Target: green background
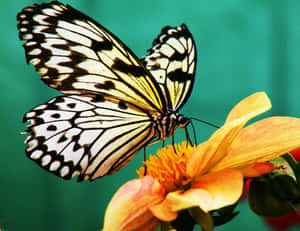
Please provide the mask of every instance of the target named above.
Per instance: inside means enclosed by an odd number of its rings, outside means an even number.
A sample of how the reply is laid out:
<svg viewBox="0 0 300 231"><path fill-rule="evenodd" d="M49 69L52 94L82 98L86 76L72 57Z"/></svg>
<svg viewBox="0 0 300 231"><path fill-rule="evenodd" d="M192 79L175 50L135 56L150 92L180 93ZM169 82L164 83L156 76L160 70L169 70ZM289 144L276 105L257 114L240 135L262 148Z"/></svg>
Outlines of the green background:
<svg viewBox="0 0 300 231"><path fill-rule="evenodd" d="M264 115L284 115L300 117L299 83L300 75L300 1L296 0L183 0L154 0L150 1L134 0L71 0L62 2L70 4L102 24L116 35L141 58L165 24L173 26L186 23L194 37L198 51L198 61L195 85L190 99L181 112L187 116L192 116L221 125L231 107L243 98L257 91L266 91L272 101L273 105L272 111ZM35 106L44 102L60 93L43 84L32 66L26 65L22 43L18 39L16 15L22 8L42 1L1 0L0 5L1 28L0 43L0 92L1 122L0 187L0 228L11 231L24 230L73 230L101 230L105 208L113 194L122 184L136 176L135 169L141 166L142 153L137 154L132 162L116 174L91 182L78 183L74 180L65 181L41 169L26 157L23 143L25 136L20 134L26 127L21 121L23 114ZM217 229L218 231L235 230L251 231L256 230L270 230L261 219L252 213L246 202L238 206L242 213L231 222ZM214 129L197 122L197 133L199 140L207 139ZM176 136L178 143L183 138L183 131L178 131ZM152 153L162 145L158 144L147 149Z"/></svg>

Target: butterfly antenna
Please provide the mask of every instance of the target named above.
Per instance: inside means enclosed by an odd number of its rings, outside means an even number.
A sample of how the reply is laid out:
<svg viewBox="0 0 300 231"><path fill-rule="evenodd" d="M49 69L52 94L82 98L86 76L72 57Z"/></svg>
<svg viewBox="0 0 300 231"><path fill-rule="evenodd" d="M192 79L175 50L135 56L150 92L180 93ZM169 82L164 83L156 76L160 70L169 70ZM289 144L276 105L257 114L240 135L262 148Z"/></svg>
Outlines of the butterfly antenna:
<svg viewBox="0 0 300 231"><path fill-rule="evenodd" d="M218 126L212 123L202 120L201 120L193 117L189 118L203 123L216 128L220 128L220 126Z"/></svg>
<svg viewBox="0 0 300 231"><path fill-rule="evenodd" d="M146 160L146 146L144 146L144 167L145 171L144 172L144 176L148 175L147 174L147 165L145 164Z"/></svg>
<svg viewBox="0 0 300 231"><path fill-rule="evenodd" d="M202 120L192 117L189 119L191 119L190 122L193 130L195 143L197 146L197 143L196 130L194 125L192 121L192 119L203 123L216 128L220 128L220 127L212 123ZM188 135L188 131L186 126L186 133L189 140L190 140L189 136ZM190 143L192 144L191 140Z"/></svg>

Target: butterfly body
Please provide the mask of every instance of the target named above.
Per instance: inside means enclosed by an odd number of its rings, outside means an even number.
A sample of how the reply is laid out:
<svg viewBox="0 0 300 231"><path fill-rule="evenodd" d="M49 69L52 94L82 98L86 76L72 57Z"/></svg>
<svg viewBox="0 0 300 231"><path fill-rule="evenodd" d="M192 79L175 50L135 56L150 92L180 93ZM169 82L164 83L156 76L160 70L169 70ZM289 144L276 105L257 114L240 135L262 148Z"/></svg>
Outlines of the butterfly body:
<svg viewBox="0 0 300 231"><path fill-rule="evenodd" d="M187 127L190 121L188 118L183 115L178 113L175 111L169 111L163 116L153 116L154 120L154 126L158 135L157 136L160 140L164 140L169 137L173 135L175 131L178 127L183 128Z"/></svg>
<svg viewBox="0 0 300 231"><path fill-rule="evenodd" d="M40 166L66 180L78 175L78 180L93 180L102 176L114 173L131 160L138 151L154 140L164 140L168 137L172 136L178 127L183 128L189 124L189 119L178 112L189 96L193 85L196 62L196 53L193 38L184 24L179 27L165 27L159 36L154 40L152 48L148 50L148 55L141 59L137 58L131 50L109 31L92 19L68 5L54 1L49 3L37 4L24 8L17 16L20 40L25 40L24 46L27 62L33 64L37 72L41 74L41 78L47 85L64 93L33 109L24 115L24 122L30 122L27 131L29 135L25 142L27 146L26 151L27 155Z"/></svg>

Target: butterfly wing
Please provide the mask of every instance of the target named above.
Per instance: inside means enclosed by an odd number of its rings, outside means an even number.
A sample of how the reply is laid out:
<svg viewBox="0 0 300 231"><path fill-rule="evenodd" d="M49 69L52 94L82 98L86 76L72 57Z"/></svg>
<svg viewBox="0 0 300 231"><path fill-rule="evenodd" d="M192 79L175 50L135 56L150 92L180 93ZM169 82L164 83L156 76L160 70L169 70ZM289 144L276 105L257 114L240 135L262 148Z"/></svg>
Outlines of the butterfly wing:
<svg viewBox="0 0 300 231"><path fill-rule="evenodd" d="M18 26L20 39L26 41L23 45L25 49L27 62L33 64L37 72L41 74L41 79L48 85L66 94L101 94L105 96L109 96L109 100L116 101L119 99L133 103L154 112L163 112L166 108L162 93L158 85L152 76L144 67L139 60L130 49L125 46L118 38L92 19L68 5L64 5L56 1L52 2L39 5L35 4L24 9L16 16L19 22Z"/></svg>
<svg viewBox="0 0 300 231"><path fill-rule="evenodd" d="M153 42L153 47L148 50L149 54L145 57L141 59L145 66L151 73L159 84L163 93L168 108L177 111L181 108L186 101L191 93L195 76L196 60L197 62L195 44L193 38L186 25L183 24L178 27L168 27L163 28L161 33Z"/></svg>
<svg viewBox="0 0 300 231"><path fill-rule="evenodd" d="M30 134L25 142L28 144L26 150L28 157L36 162L43 168L65 179L69 179L74 176L78 176L78 181L85 180L93 180L102 176L111 174L118 170L132 159L133 155L150 141L154 136L154 130L152 126L152 122L147 113L142 109L121 101L114 103L100 97L94 97L74 95L68 96L59 96L33 109L24 115L24 122L31 122L26 131Z"/></svg>

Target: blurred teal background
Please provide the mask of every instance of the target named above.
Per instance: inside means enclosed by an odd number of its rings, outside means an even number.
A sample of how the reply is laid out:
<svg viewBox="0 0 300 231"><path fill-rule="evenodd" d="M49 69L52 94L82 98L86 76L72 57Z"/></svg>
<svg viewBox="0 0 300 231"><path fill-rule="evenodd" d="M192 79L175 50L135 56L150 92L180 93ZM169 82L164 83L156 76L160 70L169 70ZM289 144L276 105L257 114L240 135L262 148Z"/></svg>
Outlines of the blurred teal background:
<svg viewBox="0 0 300 231"><path fill-rule="evenodd" d="M181 112L187 116L192 116L221 125L232 106L245 97L257 91L266 91L273 103L272 111L264 115L284 115L300 117L300 0L275 0L271 1L263 0L183 0L154 0L150 1L132 0L71 0L62 2L70 4L102 24L116 35L140 57L145 55L153 40L165 25L175 26L185 22L194 36L198 52L198 62L195 85L190 99ZM44 102L60 93L44 85L32 66L26 65L24 51L18 38L16 15L22 8L43 1L21 0L0 0L1 29L0 44L0 85L1 128L0 183L0 229L9 231L28 230L46 231L55 230L77 231L101 229L105 208L113 194L122 184L136 176L135 169L141 166L142 153L137 154L132 162L116 174L91 182L78 183L74 180L65 181L43 170L25 156L23 143L25 136L20 134L26 127L21 121L24 113L33 107ZM259 230L270 230L261 219L252 213L246 202L239 206L241 214L231 222L215 230L221 231L238 230L248 231ZM206 139L215 130L205 125L196 123L199 141ZM184 137L182 131L178 131L176 136L178 143ZM162 145L158 144L146 149L152 153ZM291 230L300 230L296 227Z"/></svg>

